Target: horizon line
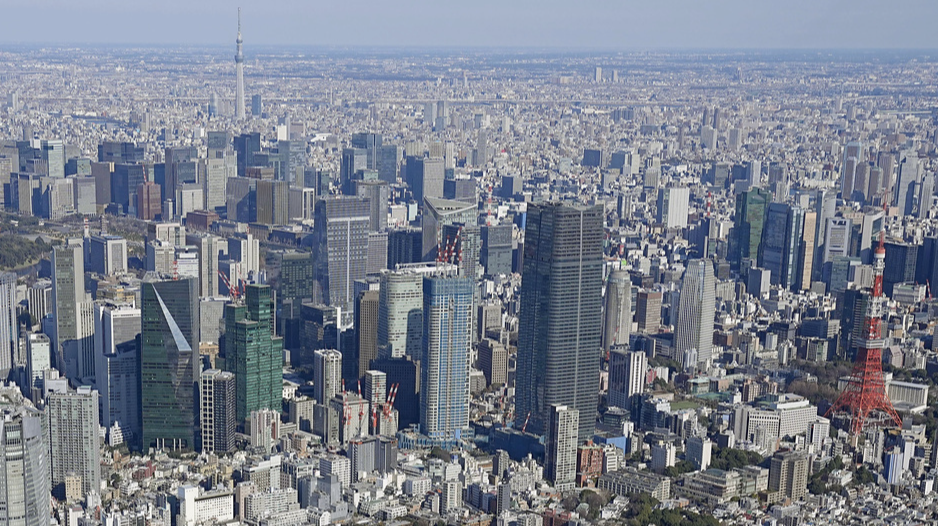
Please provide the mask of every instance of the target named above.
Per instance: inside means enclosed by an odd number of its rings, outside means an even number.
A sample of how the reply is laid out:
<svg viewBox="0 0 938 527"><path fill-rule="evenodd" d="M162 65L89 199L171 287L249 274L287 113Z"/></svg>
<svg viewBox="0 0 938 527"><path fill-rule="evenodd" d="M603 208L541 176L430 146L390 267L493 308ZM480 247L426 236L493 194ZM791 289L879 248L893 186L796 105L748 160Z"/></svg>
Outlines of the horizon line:
<svg viewBox="0 0 938 527"><path fill-rule="evenodd" d="M437 50L454 51L461 50L484 51L548 51L560 53L567 52L573 53L586 52L621 53L671 52L681 53L695 52L714 53L791 52L859 52L870 53L899 52L938 52L938 47L757 47L681 46L667 47L627 47L617 48L605 46L562 46L540 45L479 45L387 44L284 44L257 43L247 46L265 49L275 48L288 49L335 49L376 51L385 50ZM77 42L0 41L0 52L4 47L53 48L108 47L119 48L186 48L227 49L235 44L206 43L163 43L97 42L93 41Z"/></svg>

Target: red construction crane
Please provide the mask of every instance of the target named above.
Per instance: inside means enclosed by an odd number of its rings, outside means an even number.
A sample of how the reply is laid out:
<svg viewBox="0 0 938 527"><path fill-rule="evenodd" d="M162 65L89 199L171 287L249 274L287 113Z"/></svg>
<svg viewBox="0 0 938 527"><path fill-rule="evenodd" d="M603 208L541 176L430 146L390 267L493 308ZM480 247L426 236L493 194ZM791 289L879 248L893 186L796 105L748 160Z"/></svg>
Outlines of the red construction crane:
<svg viewBox="0 0 938 527"><path fill-rule="evenodd" d="M391 388L389 392L387 401L384 408L384 416L386 420L390 420L392 413L394 403L396 399L397 391L399 387L399 383L395 383Z"/></svg>
<svg viewBox="0 0 938 527"><path fill-rule="evenodd" d="M526 430L527 425L528 425L531 414L532 413L528 412L524 423L522 427L521 431L523 434Z"/></svg>
<svg viewBox="0 0 938 527"><path fill-rule="evenodd" d="M242 291L240 287L234 287L232 286L228 277L223 271L219 269L217 273L221 278L228 290L229 294L234 300L238 300L241 296Z"/></svg>

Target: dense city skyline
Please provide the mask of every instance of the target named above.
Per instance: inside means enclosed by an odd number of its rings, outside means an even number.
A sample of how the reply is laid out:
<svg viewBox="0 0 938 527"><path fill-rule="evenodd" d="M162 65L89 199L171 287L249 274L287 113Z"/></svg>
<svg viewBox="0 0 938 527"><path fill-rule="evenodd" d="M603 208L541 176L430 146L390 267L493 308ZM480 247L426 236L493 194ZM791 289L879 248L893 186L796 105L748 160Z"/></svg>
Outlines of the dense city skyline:
<svg viewBox="0 0 938 527"><path fill-rule="evenodd" d="M0 525L664 525L935 524L938 518L938 305L931 288L938 279L938 56L932 56L929 26L938 8L916 1L888 7L866 2L575 4L556 1L339 5L280 0L237 8L218 1L138 5L114 0L44 1L0 8L0 38L24 34L7 20L42 20L43 33L72 43L76 27L108 44L0 44L0 436Z"/></svg>

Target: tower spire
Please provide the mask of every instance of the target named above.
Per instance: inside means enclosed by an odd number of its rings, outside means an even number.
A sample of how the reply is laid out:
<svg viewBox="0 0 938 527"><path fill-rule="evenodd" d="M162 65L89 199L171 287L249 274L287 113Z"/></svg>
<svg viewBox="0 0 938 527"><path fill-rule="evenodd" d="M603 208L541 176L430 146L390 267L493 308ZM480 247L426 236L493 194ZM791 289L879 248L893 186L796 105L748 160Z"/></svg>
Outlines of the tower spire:
<svg viewBox="0 0 938 527"><path fill-rule="evenodd" d="M238 30L236 42L236 53L235 57L236 69L236 99L235 103L236 107L236 119L241 120L245 119L245 99L243 73L243 62L241 26L241 9L239 6L238 11Z"/></svg>
<svg viewBox="0 0 938 527"><path fill-rule="evenodd" d="M882 319L887 315L883 287L886 251L884 245L888 206L888 189L884 194L884 214L878 247L874 248L873 265L873 282L863 323L863 330L859 336L854 336L853 342L858 348L853 371L844 390L828 411L826 415L845 414L850 421L850 428L854 442L868 423L880 421L891 422L898 427L902 427L902 421L886 392L885 381L882 370L882 351L887 342L882 335Z"/></svg>

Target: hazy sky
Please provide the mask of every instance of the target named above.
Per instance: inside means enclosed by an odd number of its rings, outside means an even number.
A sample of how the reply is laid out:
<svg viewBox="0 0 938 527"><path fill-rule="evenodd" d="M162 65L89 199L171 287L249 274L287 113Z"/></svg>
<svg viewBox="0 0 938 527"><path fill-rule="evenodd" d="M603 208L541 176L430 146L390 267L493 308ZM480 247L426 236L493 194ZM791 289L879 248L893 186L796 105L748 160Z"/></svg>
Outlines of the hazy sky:
<svg viewBox="0 0 938 527"><path fill-rule="evenodd" d="M614 50L677 48L938 48L938 0L716 0L706 1L644 0L403 0L399 1L241 0L246 53L252 44L364 46L489 46L579 48L600 48ZM233 44L236 31L237 0L0 0L0 43Z"/></svg>

